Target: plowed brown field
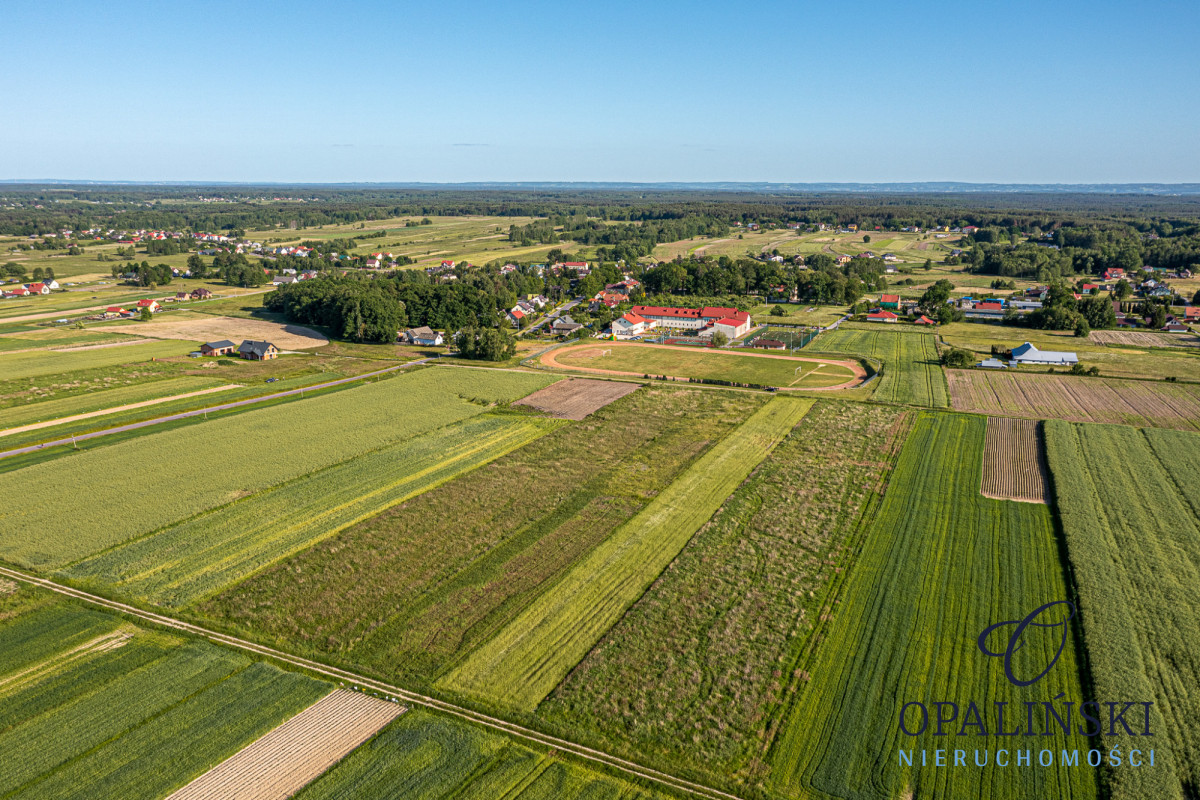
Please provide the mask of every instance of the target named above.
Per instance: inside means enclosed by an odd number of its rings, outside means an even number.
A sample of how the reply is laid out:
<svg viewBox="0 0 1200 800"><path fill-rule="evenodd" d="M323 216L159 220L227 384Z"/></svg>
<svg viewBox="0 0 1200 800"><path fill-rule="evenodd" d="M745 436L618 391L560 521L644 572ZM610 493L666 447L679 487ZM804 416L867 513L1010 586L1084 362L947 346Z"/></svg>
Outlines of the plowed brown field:
<svg viewBox="0 0 1200 800"><path fill-rule="evenodd" d="M283 800L293 795L336 763L402 713L405 707L357 692L336 690L169 796L168 800Z"/></svg>
<svg viewBox="0 0 1200 800"><path fill-rule="evenodd" d="M597 410L635 391L641 385L637 383L588 379L567 379L554 384L513 403L513 405L526 405L545 412L556 418L581 420Z"/></svg>

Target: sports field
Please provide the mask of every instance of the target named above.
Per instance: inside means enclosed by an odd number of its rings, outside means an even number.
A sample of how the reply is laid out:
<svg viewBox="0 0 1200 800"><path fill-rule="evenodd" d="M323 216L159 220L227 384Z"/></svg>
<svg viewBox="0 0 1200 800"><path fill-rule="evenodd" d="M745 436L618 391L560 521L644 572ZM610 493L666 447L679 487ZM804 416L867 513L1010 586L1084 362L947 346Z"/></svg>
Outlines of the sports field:
<svg viewBox="0 0 1200 800"><path fill-rule="evenodd" d="M580 344L552 350L541 357L542 363L549 366L588 372L638 376L665 376L678 379L694 378L800 389L836 389L853 385L866 376L863 367L853 360L839 359L798 358L786 355L723 350L697 347L680 347L627 342L602 342L593 344Z"/></svg>

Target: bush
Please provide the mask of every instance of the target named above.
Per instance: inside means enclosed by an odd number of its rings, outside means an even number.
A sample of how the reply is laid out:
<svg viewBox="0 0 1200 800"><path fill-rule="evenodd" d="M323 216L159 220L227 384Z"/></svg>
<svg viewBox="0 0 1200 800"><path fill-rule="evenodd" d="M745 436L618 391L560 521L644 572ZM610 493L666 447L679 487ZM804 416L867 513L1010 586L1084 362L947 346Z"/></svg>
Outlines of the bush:
<svg viewBox="0 0 1200 800"><path fill-rule="evenodd" d="M975 354L971 351L955 347L951 347L941 354L941 360L942 364L949 367L970 367L975 361Z"/></svg>

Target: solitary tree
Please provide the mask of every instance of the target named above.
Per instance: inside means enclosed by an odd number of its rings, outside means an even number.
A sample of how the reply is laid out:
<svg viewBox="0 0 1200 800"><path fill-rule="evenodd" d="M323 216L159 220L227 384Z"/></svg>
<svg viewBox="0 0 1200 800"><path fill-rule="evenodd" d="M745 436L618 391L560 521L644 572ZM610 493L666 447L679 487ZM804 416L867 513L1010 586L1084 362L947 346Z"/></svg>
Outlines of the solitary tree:
<svg viewBox="0 0 1200 800"><path fill-rule="evenodd" d="M723 333L718 331L713 334L712 339L714 346L721 347L728 343L728 337Z"/></svg>

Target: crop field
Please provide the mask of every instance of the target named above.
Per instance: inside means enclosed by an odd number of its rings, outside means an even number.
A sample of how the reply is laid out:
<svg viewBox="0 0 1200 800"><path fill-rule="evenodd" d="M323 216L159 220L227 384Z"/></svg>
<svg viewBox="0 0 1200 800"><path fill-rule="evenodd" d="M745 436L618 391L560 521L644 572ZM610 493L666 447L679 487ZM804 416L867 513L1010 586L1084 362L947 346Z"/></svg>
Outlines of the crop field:
<svg viewBox="0 0 1200 800"><path fill-rule="evenodd" d="M526 405L558 418L581 420L597 410L638 389L638 384L633 383L583 379L566 379L540 390L514 403L514 405Z"/></svg>
<svg viewBox="0 0 1200 800"><path fill-rule="evenodd" d="M872 358L883 363L883 374L879 376L873 398L878 401L931 407L945 407L950 405L945 374L940 364L932 334L917 331L840 329L820 334L807 348L819 352L843 353Z"/></svg>
<svg viewBox="0 0 1200 800"><path fill-rule="evenodd" d="M228 385L219 380L195 376L183 376L140 384L136 384L0 409L0 437L9 429L34 424L60 422L71 417L84 414L95 414L133 404L159 400L199 391L216 389Z"/></svg>
<svg viewBox="0 0 1200 800"><path fill-rule="evenodd" d="M432 224L406 227L405 222L420 221L421 217L406 217L369 221L361 229L357 224L331 225L299 231L273 230L247 232L256 241L270 241L280 243L298 243L302 241L359 236L369 233L382 234L358 242L352 253L390 252L395 256L407 256L416 260L412 268L423 268L444 260L482 264L496 260L541 261L551 249L562 248L588 257L590 248L577 246L570 242L524 246L507 240L510 225L523 226L533 221L532 217L464 216L428 216Z"/></svg>
<svg viewBox="0 0 1200 800"><path fill-rule="evenodd" d="M303 549L324 538L526 444L550 430L551 423L519 417L488 414L377 449L239 499L104 552L62 571L84 585L97 583L118 589L122 595L170 606L187 605L232 584L264 566Z"/></svg>
<svg viewBox="0 0 1200 800"><path fill-rule="evenodd" d="M767 401L765 395L648 387L621 398L577 423L561 426L526 446L323 541L196 606L198 612L313 655L368 667L412 686L426 688L512 620L519 612L666 488L699 457Z"/></svg>
<svg viewBox="0 0 1200 800"><path fill-rule="evenodd" d="M408 711L376 737L297 795L298 800L355 800L397 798L408 800L496 800L648 800L673 797L514 742L504 736L422 710Z"/></svg>
<svg viewBox="0 0 1200 800"><path fill-rule="evenodd" d="M1034 420L989 417L987 423L986 443L983 458L981 493L986 497L1042 503L1048 502L1047 472L1039 423Z"/></svg>
<svg viewBox="0 0 1200 800"><path fill-rule="evenodd" d="M1126 734L1118 724L1119 735L1104 737L1103 747L1142 748L1147 740L1155 742L1157 769L1115 769L1111 775L1113 800L1152 797L1186 797L1200 782L1200 728L1194 723L1200 713L1200 666L1196 659L1200 626L1200 495L1196 493L1200 472L1195 456L1200 436L1185 432L1051 421L1045 424L1046 444L1069 557L1078 586L1079 611L1097 697L1154 703L1151 724L1152 740ZM1132 726L1134 735L1144 733L1144 723Z"/></svg>
<svg viewBox="0 0 1200 800"><path fill-rule="evenodd" d="M1154 347L1145 349L1128 346L1111 346L1097 343L1088 338L1074 337L1071 332L1044 331L993 324L963 322L940 326L938 331L943 340L949 345L974 351L982 358L990 356L993 345L1011 349L1027 341L1044 350L1062 350L1076 352L1085 367L1096 366L1104 377L1149 378L1172 378L1191 381L1200 380L1200 356L1194 349ZM1031 368L1044 372L1045 368Z"/></svg>
<svg viewBox="0 0 1200 800"><path fill-rule="evenodd" d="M935 701L953 701L963 710L974 700L984 711L988 731L996 731L993 701L1017 706L1030 695L1009 684L998 660L981 656L976 643L981 632L998 621L1021 619L1044 602L1068 597L1051 514L1046 505L990 500L979 495L986 422L979 417L928 413L920 415L901 453L876 520L859 557L835 600L825 606L818 643L788 679L798 691L769 752L771 787L791 797L817 793L844 798L946 797L1016 797L1096 798L1096 772L1083 765L1018 769L1000 767L991 759L986 767L958 770L921 765L920 749L946 748L995 748L995 739L971 735L937 738L935 720L918 736L903 733L898 715L905 702L926 703L932 719ZM1038 675L1063 643L1055 668L1037 683L1036 699L1083 698L1073 637L1060 640L1048 633L1025 631L1024 646L1012 653L1013 672L1022 676ZM1088 739L1074 734L1069 738L1054 726L1052 735L1038 735L1036 746L1058 752L1067 747L1087 750ZM901 767L897 752L913 750L914 765ZM959 733L962 717L949 728ZM909 728L920 727L915 712Z"/></svg>
<svg viewBox="0 0 1200 800"><path fill-rule="evenodd" d="M248 800L285 800L322 774L402 713L404 707L361 693L339 688L171 795L167 800L221 800L232 797Z"/></svg>
<svg viewBox="0 0 1200 800"><path fill-rule="evenodd" d="M23 331L19 333L0 335L0 352L10 352L16 350L63 348L101 344L109 344L125 341L134 341L135 337L121 333L86 331L68 328L49 328L41 330Z"/></svg>
<svg viewBox="0 0 1200 800"><path fill-rule="evenodd" d="M6 380L22 378L32 378L106 366L182 356L195 349L196 343L173 341L155 341L96 346L88 349L56 350L46 350L0 353L0 374Z"/></svg>
<svg viewBox="0 0 1200 800"><path fill-rule="evenodd" d="M979 370L948 370L952 402L956 410L997 415L1122 424L1192 430L1200 429L1200 385L1171 383Z"/></svg>
<svg viewBox="0 0 1200 800"><path fill-rule="evenodd" d="M807 413L812 401L780 397L771 401L713 447L643 509L573 567L554 588L543 594L438 684L442 688L485 699L500 706L521 711L533 711L657 577L733 491Z"/></svg>
<svg viewBox="0 0 1200 800"><path fill-rule="evenodd" d="M23 639L26 667L15 672L11 661L0 664L0 775L0 795L22 799L94 797L159 798L237 750L329 691L330 685L259 663L208 644L136 629L117 618L85 609L27 588L4 600L3 606L24 605L0 625L0 640L11 640L14 631ZM121 627L125 634L119 644L68 658L79 650L62 637L64 621L95 629L101 620L111 631ZM29 671L28 662L36 649L36 658L49 668Z"/></svg>
<svg viewBox="0 0 1200 800"><path fill-rule="evenodd" d="M791 388L827 388L853 382L866 374L859 365L850 360L799 358L786 355L720 350L696 347L679 347L606 341L601 343L570 346L549 351L540 360L548 366L612 374L640 376L644 375L712 379Z"/></svg>
<svg viewBox="0 0 1200 800"><path fill-rule="evenodd" d="M766 772L761 753L777 723L785 686L776 673L789 674L836 586L845 576L908 428L909 414L895 407L820 401L723 505L651 587L538 709L538 717L559 732L637 759L652 757L661 769L688 768L717 786L733 782L739 787L760 782Z"/></svg>
<svg viewBox="0 0 1200 800"><path fill-rule="evenodd" d="M1200 347L1200 336L1189 334L1176 334L1141 331L1119 330L1096 330L1090 332L1088 336L1090 342L1101 345L1108 345L1112 344L1139 347L1169 347L1192 348Z"/></svg>
<svg viewBox="0 0 1200 800"><path fill-rule="evenodd" d="M554 379L537 374L432 368L293 403L248 411L234 416L148 434L0 475L0 496L31 495L50 485L71 485L81 489L60 494L53 503L7 505L0 512L0 557L34 568L56 568L192 516L368 452L483 413L491 403L508 402L549 384ZM59 524L62 519L74 520L70 529Z"/></svg>

